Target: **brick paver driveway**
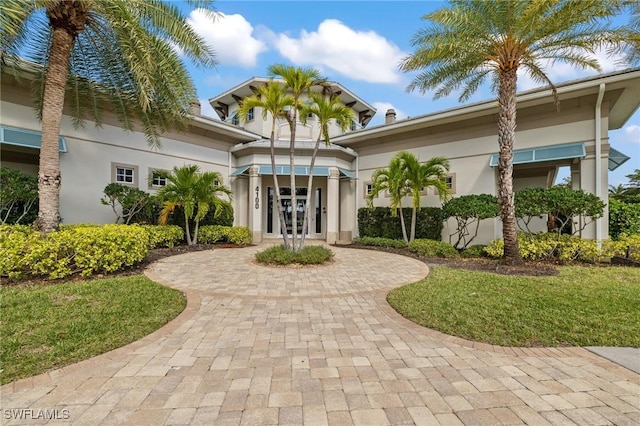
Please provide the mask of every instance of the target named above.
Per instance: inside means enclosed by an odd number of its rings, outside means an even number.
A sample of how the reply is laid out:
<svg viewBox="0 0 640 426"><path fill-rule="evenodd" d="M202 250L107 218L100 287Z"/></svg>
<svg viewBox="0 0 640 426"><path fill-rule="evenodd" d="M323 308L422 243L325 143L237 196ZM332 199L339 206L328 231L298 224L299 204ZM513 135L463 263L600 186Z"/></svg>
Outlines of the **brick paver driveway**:
<svg viewBox="0 0 640 426"><path fill-rule="evenodd" d="M391 288L423 278L429 272L425 265L413 259L372 251L335 248L336 262L331 266L294 269L261 267L251 262L257 247L191 253L161 260L146 273L153 279L185 291L189 305L183 314L158 332L128 346L54 372L2 386L2 424L17 424L10 409L53 410L60 420L67 412L71 421L80 424L200 424L222 425L299 424L365 425L394 424L454 425L459 424L640 424L640 376L580 348L542 349L502 348L468 342L419 327L402 318L387 305L384 297Z"/></svg>

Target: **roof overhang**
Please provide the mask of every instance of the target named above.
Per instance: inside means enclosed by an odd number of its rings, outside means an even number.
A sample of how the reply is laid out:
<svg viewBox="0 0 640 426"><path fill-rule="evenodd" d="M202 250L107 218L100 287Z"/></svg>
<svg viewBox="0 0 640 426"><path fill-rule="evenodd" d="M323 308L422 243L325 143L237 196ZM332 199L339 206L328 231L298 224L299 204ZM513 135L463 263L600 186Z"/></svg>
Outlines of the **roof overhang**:
<svg viewBox="0 0 640 426"><path fill-rule="evenodd" d="M607 94L612 94L609 109L608 130L620 129L640 106L640 68L635 68L559 84L556 87L560 101L577 98L593 95L594 108L600 84L605 84L605 100ZM346 146L365 143L374 138L378 140L396 137L407 132L431 128L436 126L484 117L488 120L497 113L497 100L489 100L462 106L426 115L418 116L392 123L359 130L332 138L334 143ZM554 105L553 94L549 88L540 88L519 93L517 97L518 110L545 104Z"/></svg>
<svg viewBox="0 0 640 426"><path fill-rule="evenodd" d="M229 119L229 106L238 103L244 98L253 95L258 87L265 85L272 80L268 78L260 77L254 77L222 93L209 99L209 102L222 121ZM337 95L342 103L350 107L357 113L355 118L363 127L367 125L376 112L376 108L366 102L339 83L330 81L326 83L331 86L333 93ZM323 89L318 86L311 89L319 91Z"/></svg>
<svg viewBox="0 0 640 426"><path fill-rule="evenodd" d="M585 143L572 143L570 144L565 144L541 147L530 149L513 150L513 165L532 163L537 163L586 157ZM491 154L489 163L490 167L498 167L499 153Z"/></svg>

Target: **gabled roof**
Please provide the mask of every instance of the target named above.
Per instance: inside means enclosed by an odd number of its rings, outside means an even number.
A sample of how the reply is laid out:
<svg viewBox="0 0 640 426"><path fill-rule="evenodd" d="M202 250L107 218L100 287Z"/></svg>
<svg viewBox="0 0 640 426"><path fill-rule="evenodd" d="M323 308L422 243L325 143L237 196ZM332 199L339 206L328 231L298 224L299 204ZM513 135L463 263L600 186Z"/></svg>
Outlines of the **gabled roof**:
<svg viewBox="0 0 640 426"><path fill-rule="evenodd" d="M220 118L223 121L229 118L229 105L238 103L241 99L252 95L257 87L267 84L272 79L261 77L254 77L220 94L209 99L209 102ZM342 103L351 108L356 112L358 121L363 127L367 125L376 112L376 108L369 104L359 97L354 94L345 87L339 83L330 81L333 92L338 95ZM319 87L313 90L320 90ZM277 79L275 81L283 81Z"/></svg>

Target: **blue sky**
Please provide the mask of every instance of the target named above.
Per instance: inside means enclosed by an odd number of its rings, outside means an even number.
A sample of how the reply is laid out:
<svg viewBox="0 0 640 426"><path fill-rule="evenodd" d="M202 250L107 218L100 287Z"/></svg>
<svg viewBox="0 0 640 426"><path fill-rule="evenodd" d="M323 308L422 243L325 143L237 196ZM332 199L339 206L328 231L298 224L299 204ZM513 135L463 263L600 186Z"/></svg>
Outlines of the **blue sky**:
<svg viewBox="0 0 640 426"><path fill-rule="evenodd" d="M422 115L460 105L455 95L435 100L431 94L409 93L405 90L414 75L401 73L397 68L399 60L413 51L410 42L414 33L426 24L420 17L441 6L443 2L427 1L217 1L214 8L221 14L213 26L196 13L191 13L189 17L191 23L216 51L219 64L215 69L204 70L192 69L204 115L216 117L207 100L254 76L264 77L268 66L275 63L318 68L329 79L338 82L379 110L368 126L382 124L387 108L394 108L400 118ZM610 132L610 142L613 147L630 156L631 160L609 175L609 184L627 183L626 175L640 167L640 111L637 111L622 129ZM594 74L560 64L546 70L553 81L559 83ZM615 58L608 58L603 54L597 56L605 73L617 69ZM468 102L484 100L494 97L484 86ZM537 87L523 74L519 79L519 91Z"/></svg>

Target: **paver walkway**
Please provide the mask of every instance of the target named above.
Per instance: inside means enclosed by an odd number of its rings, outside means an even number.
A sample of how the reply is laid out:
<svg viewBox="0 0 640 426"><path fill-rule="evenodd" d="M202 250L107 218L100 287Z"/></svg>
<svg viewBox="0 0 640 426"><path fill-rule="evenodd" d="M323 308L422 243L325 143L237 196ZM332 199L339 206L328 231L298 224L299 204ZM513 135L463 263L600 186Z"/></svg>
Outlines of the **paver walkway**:
<svg viewBox="0 0 640 426"><path fill-rule="evenodd" d="M30 409L33 417L42 409L78 424L197 424L220 425L304 424L359 425L394 424L444 425L467 424L480 425L519 424L640 425L640 375L580 348L536 349L503 348L469 342L417 326L398 315L386 304L385 295L390 289L426 276L429 268L414 259L373 251L335 248L337 261L331 266L294 269L261 267L251 262L257 247L191 253L160 260L147 273L152 279L184 290L188 298L187 310L160 331L130 345L69 367L1 387L2 424L38 423L32 420L17 421L14 414Z"/></svg>

